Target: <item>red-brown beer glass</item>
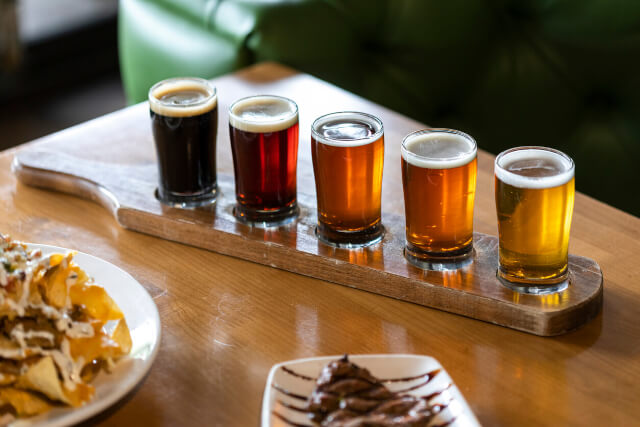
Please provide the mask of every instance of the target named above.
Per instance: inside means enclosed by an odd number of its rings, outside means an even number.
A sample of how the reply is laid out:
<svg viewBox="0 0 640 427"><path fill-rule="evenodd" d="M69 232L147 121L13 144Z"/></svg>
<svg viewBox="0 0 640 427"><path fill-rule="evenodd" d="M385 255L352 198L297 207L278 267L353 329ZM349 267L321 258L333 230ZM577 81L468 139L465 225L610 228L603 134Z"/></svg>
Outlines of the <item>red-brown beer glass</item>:
<svg viewBox="0 0 640 427"><path fill-rule="evenodd" d="M291 100L283 97L268 95L262 95L239 99L229 109L229 128L234 167L237 203L233 213L240 221L256 225L275 226L289 222L297 216L298 210L296 198L296 177L299 128L298 121L298 106Z"/></svg>

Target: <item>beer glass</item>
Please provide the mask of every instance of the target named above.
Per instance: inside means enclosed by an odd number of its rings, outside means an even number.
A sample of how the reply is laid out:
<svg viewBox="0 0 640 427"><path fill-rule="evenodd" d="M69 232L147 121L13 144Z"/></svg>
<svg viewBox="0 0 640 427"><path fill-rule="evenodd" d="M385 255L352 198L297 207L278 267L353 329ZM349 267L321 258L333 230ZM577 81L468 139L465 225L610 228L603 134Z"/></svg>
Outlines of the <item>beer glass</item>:
<svg viewBox="0 0 640 427"><path fill-rule="evenodd" d="M477 146L475 140L467 134L456 130L436 128L417 131L406 136L401 145L403 186L405 205L406 229L405 256L409 262L419 267L429 269L437 269L447 263L453 268L464 265L464 260L469 259L472 250L473 230L473 212L475 195L477 168Z"/></svg>
<svg viewBox="0 0 640 427"><path fill-rule="evenodd" d="M571 158L559 151L550 148L533 146L514 148L500 153L495 159L495 197L498 220L499 242L499 261L498 276L504 284L512 289L525 293L548 293L562 290L568 286L568 245L574 200L575 186L574 173L575 167Z"/></svg>
<svg viewBox="0 0 640 427"><path fill-rule="evenodd" d="M319 240L333 246L351 248L366 246L378 242L382 239L384 230L381 221L381 190L384 154L383 123L374 116L357 112L340 112L321 116L312 124L311 137L311 148L317 196L318 224L316 231Z"/></svg>
<svg viewBox="0 0 640 427"><path fill-rule="evenodd" d="M215 202L217 190L216 169L216 143L218 118L216 89L207 80L196 78L173 78L159 82L150 88L148 95L152 129L156 149L159 174L158 198L161 202L176 207L191 208Z"/></svg>
<svg viewBox="0 0 640 427"><path fill-rule="evenodd" d="M298 108L295 102L287 98L269 95L259 95L241 99L232 104L229 111L229 128L235 176L236 203L234 214L239 221L254 225L273 226L285 224L293 220L298 215L296 180L299 129L298 120Z"/></svg>

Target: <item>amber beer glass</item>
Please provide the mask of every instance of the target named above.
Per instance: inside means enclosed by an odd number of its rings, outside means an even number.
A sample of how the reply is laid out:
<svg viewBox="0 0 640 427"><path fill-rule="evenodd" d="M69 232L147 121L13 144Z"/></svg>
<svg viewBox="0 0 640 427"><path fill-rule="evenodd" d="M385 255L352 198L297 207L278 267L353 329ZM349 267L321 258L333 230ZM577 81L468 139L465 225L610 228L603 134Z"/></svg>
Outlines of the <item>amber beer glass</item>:
<svg viewBox="0 0 640 427"><path fill-rule="evenodd" d="M312 126L311 139L311 146L317 196L318 223L316 235L323 242L334 246L347 248L366 246L378 242L382 239L384 230L381 221L381 190L384 154L384 139L382 122L374 116L357 112L341 112L326 115L316 119Z"/></svg>
<svg viewBox="0 0 640 427"><path fill-rule="evenodd" d="M233 213L240 221L257 225L275 226L284 224L294 219L298 213L296 179L299 130L297 105L291 100L283 97L267 95L262 95L239 99L229 109L229 128L234 167L237 203Z"/></svg>
<svg viewBox="0 0 640 427"><path fill-rule="evenodd" d="M543 293L554 292L564 289L568 284L568 245L574 200L575 186L574 173L575 167L572 159L560 151L543 147L520 147L505 151L498 155L495 161L495 196L498 220L499 240L499 263L498 276L504 284L515 290L526 293Z"/></svg>
<svg viewBox="0 0 640 427"><path fill-rule="evenodd" d="M159 185L156 195L162 203L177 207L189 208L214 203L217 191L216 168L216 140L218 120L216 89L207 80L196 78L173 78L156 83L148 92L152 129L157 155L159 174Z"/></svg>
<svg viewBox="0 0 640 427"><path fill-rule="evenodd" d="M453 267L457 261L467 260L472 250L473 230L473 212L475 195L477 168L477 146L475 140L465 133L449 129L425 129L410 134L404 138L401 149L402 159L402 170L406 223L406 238L405 257L413 264L423 268L429 268L444 262L450 262Z"/></svg>

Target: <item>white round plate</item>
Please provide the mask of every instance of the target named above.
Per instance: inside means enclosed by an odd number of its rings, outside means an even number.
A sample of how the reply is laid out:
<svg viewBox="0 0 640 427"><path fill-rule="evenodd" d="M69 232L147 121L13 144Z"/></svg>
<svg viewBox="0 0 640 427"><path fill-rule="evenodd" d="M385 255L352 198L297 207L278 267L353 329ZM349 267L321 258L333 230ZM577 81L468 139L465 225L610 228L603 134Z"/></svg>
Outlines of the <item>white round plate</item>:
<svg viewBox="0 0 640 427"><path fill-rule="evenodd" d="M132 339L132 349L129 355L120 359L110 374L101 372L92 383L97 390L91 401L79 408L56 408L44 414L35 417L19 419L10 425L13 427L33 427L40 426L55 427L72 425L88 419L114 404L134 388L144 377L151 367L159 348L161 328L158 310L150 295L132 276L118 267L101 259L78 251L73 260L99 285L105 288L124 314ZM29 249L41 249L44 255L52 253L67 253L69 249L37 244L28 244Z"/></svg>

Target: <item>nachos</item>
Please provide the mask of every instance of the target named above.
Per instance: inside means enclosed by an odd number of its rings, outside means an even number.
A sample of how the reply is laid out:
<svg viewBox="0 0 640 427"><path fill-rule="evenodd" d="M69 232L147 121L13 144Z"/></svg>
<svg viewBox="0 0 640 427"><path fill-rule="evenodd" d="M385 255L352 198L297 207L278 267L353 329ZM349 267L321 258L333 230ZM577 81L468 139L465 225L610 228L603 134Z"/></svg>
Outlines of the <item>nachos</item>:
<svg viewBox="0 0 640 427"><path fill-rule="evenodd" d="M0 234L0 425L15 416L21 417L39 414L59 405L80 406L89 401L94 393L94 387L88 383L102 370L108 371L117 359L129 353L131 346L131 337L123 314L107 292L73 262L74 252L43 256L40 250L28 250L25 245Z"/></svg>

